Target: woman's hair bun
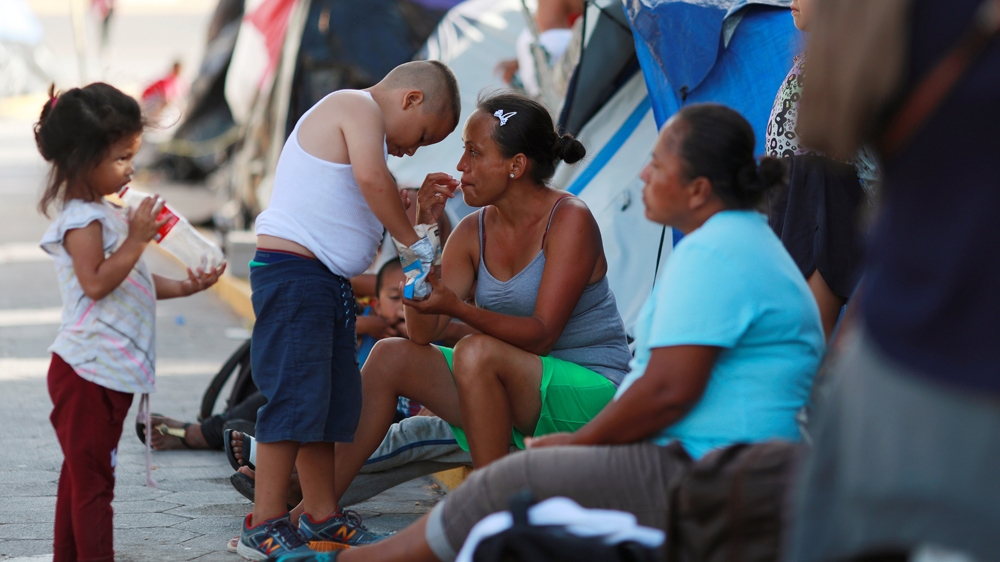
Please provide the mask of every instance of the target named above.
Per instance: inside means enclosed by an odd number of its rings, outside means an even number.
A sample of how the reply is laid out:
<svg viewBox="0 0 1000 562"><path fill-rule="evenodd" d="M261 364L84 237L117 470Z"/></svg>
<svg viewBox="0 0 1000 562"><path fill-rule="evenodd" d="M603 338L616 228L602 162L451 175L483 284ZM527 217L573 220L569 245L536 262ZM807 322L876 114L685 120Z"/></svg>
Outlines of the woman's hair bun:
<svg viewBox="0 0 1000 562"><path fill-rule="evenodd" d="M558 136L554 144L554 151L557 158L564 161L570 165L581 160L586 154L586 150L583 144L568 133Z"/></svg>
<svg viewBox="0 0 1000 562"><path fill-rule="evenodd" d="M785 180L785 165L780 159L769 157L763 157L759 164L753 161L747 163L737 172L737 196L741 191L743 195L737 198L748 201L754 200L771 189L783 184Z"/></svg>
<svg viewBox="0 0 1000 562"><path fill-rule="evenodd" d="M779 187L787 183L787 170L786 161L782 159L768 156L764 156L760 161L758 168L758 174L762 190L767 191L771 189Z"/></svg>

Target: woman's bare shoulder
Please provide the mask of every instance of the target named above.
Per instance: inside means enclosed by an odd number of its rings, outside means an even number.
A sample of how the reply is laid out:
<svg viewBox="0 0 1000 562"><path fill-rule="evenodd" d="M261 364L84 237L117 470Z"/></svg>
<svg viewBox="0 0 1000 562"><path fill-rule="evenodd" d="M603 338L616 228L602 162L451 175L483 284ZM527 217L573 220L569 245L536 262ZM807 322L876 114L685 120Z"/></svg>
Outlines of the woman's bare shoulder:
<svg viewBox="0 0 1000 562"><path fill-rule="evenodd" d="M476 211L463 218L451 233L448 240L447 246L452 252L456 252L478 256L479 246L478 242L479 232L478 219L479 221L479 211Z"/></svg>
<svg viewBox="0 0 1000 562"><path fill-rule="evenodd" d="M579 198L574 196L570 196L560 201L552 214L549 232L558 231L575 231L582 227L589 229L598 229L597 223L591 211L584 201Z"/></svg>

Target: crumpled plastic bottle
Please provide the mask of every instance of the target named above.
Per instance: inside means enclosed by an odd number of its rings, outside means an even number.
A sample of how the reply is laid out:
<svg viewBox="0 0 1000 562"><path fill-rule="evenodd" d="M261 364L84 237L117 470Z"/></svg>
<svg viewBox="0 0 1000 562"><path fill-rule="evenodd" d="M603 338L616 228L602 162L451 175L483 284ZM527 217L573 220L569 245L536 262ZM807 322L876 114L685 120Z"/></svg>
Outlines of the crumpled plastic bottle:
<svg viewBox="0 0 1000 562"><path fill-rule="evenodd" d="M398 251L402 268L407 280L404 286L404 297L411 300L422 300L431 294L431 287L427 279L433 265L441 265L441 250L438 224L421 224L414 227L417 234L420 239L411 246L407 247L393 239Z"/></svg>

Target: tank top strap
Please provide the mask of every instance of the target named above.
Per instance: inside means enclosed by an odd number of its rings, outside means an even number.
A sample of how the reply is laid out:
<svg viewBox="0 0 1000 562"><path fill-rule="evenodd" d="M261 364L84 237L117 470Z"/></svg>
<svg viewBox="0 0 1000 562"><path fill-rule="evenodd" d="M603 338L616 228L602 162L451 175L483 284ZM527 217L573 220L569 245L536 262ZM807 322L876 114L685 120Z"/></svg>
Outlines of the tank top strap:
<svg viewBox="0 0 1000 562"><path fill-rule="evenodd" d="M570 194L564 194L555 202L550 212L549 218L542 240L542 248L544 249L545 240L553 219L555 211L562 201L569 198L574 196Z"/></svg>
<svg viewBox="0 0 1000 562"><path fill-rule="evenodd" d="M485 229L484 220L485 212L488 207L483 207L479 212L479 216L478 220L480 236L480 264L484 263L484 259L486 242L486 233Z"/></svg>

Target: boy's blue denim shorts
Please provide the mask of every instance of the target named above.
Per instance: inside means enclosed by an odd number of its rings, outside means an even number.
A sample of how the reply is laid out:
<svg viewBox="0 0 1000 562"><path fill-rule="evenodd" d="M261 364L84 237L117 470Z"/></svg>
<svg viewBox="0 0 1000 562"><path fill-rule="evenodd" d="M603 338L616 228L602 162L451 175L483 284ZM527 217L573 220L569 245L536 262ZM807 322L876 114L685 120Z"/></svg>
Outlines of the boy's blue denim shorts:
<svg viewBox="0 0 1000 562"><path fill-rule="evenodd" d="M256 425L256 439L263 443L282 441L309 442L352 442L359 419L361 406L361 380L356 351L356 309L350 281L333 273L318 260L294 259L254 268L250 276L253 309L256 315L251 344L252 378L268 403L259 409Z"/></svg>

